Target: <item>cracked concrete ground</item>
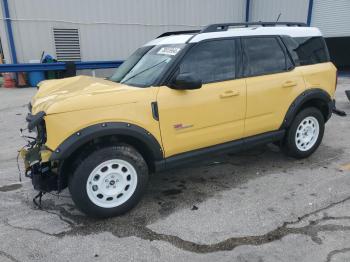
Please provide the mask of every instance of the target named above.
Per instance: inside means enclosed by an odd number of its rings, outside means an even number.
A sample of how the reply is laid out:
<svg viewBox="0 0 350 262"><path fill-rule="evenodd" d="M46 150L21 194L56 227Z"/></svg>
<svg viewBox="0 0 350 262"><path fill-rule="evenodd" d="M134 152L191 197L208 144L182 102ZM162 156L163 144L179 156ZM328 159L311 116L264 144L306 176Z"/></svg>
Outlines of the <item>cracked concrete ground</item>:
<svg viewBox="0 0 350 262"><path fill-rule="evenodd" d="M19 184L16 160L17 149L25 143L19 136L19 128L24 126L26 104L36 89L0 89L0 135L1 139L0 158L0 261L193 261L235 261L239 262L322 261L350 261L350 117L341 118L335 115L327 124L324 140L317 152L308 159L296 160L283 156L277 147L270 145L239 154L230 154L196 164L188 168L152 175L146 196L139 205L129 213L120 217L104 220L89 219L76 210L66 190L60 198L46 195L43 199L43 210L38 210L33 206L32 199L35 194L29 181L25 179ZM350 89L350 78L340 78L337 93L337 106L350 114L350 102L345 98L344 89Z"/></svg>

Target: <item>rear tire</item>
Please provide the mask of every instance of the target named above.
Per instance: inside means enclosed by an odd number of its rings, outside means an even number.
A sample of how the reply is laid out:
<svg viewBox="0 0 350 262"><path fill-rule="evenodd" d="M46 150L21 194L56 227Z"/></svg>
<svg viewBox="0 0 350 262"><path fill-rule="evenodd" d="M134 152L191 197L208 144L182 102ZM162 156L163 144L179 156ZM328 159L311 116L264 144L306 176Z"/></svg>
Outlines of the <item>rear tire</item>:
<svg viewBox="0 0 350 262"><path fill-rule="evenodd" d="M140 200L147 186L148 178L148 168L145 161L139 152L129 145L119 145L101 148L94 151L82 160L69 180L69 188L73 201L80 210L91 217L104 218L120 215L132 209Z"/></svg>
<svg viewBox="0 0 350 262"><path fill-rule="evenodd" d="M324 133L324 128L325 124L324 118L321 112L317 108L312 107L304 109L297 114L288 130L282 146L283 151L288 155L299 159L308 157L318 148L322 140Z"/></svg>

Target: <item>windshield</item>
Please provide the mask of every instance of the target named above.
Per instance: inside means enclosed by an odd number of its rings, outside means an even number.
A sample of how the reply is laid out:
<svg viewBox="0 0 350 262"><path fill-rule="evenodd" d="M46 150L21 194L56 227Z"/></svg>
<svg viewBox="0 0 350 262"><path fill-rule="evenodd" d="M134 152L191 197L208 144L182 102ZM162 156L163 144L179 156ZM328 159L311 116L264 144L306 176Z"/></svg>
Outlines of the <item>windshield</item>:
<svg viewBox="0 0 350 262"><path fill-rule="evenodd" d="M151 86L158 78L164 71L166 67L178 54L182 50L185 45L183 44L171 44L173 45L168 45L148 46L140 48L134 53L118 68L114 74L110 79L112 81L118 82L129 85L143 87Z"/></svg>

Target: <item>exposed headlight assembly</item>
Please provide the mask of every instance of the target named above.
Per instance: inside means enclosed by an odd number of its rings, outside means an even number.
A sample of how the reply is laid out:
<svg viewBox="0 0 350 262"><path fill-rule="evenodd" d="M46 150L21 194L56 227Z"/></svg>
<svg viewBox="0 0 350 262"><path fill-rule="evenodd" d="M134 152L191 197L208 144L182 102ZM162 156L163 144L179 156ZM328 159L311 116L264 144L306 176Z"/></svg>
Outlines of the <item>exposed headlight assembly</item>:
<svg viewBox="0 0 350 262"><path fill-rule="evenodd" d="M26 119L28 123L28 130L31 131L40 124L44 120L45 112L41 111L34 115L33 116L30 112L27 116Z"/></svg>
<svg viewBox="0 0 350 262"><path fill-rule="evenodd" d="M35 128L34 126L32 130L29 130L29 133L34 134L36 135L33 137L38 137L39 132L38 131L38 127L36 126Z"/></svg>

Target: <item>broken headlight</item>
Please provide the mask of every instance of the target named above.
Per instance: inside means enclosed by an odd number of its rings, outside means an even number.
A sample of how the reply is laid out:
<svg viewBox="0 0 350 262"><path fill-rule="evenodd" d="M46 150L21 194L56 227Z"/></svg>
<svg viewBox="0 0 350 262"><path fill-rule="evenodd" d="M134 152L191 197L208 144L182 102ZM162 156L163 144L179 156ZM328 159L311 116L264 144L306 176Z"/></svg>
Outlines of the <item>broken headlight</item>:
<svg viewBox="0 0 350 262"><path fill-rule="evenodd" d="M30 113L29 112L26 118L26 119L28 123L28 128L30 132L32 130L44 121L45 112L41 111L34 115L33 115Z"/></svg>
<svg viewBox="0 0 350 262"><path fill-rule="evenodd" d="M45 114L46 113L42 111L38 113L34 115L33 115L30 113L29 112L26 118L26 119L28 123L28 131L36 135L35 137L38 143L44 144L46 141L46 130L44 118Z"/></svg>

